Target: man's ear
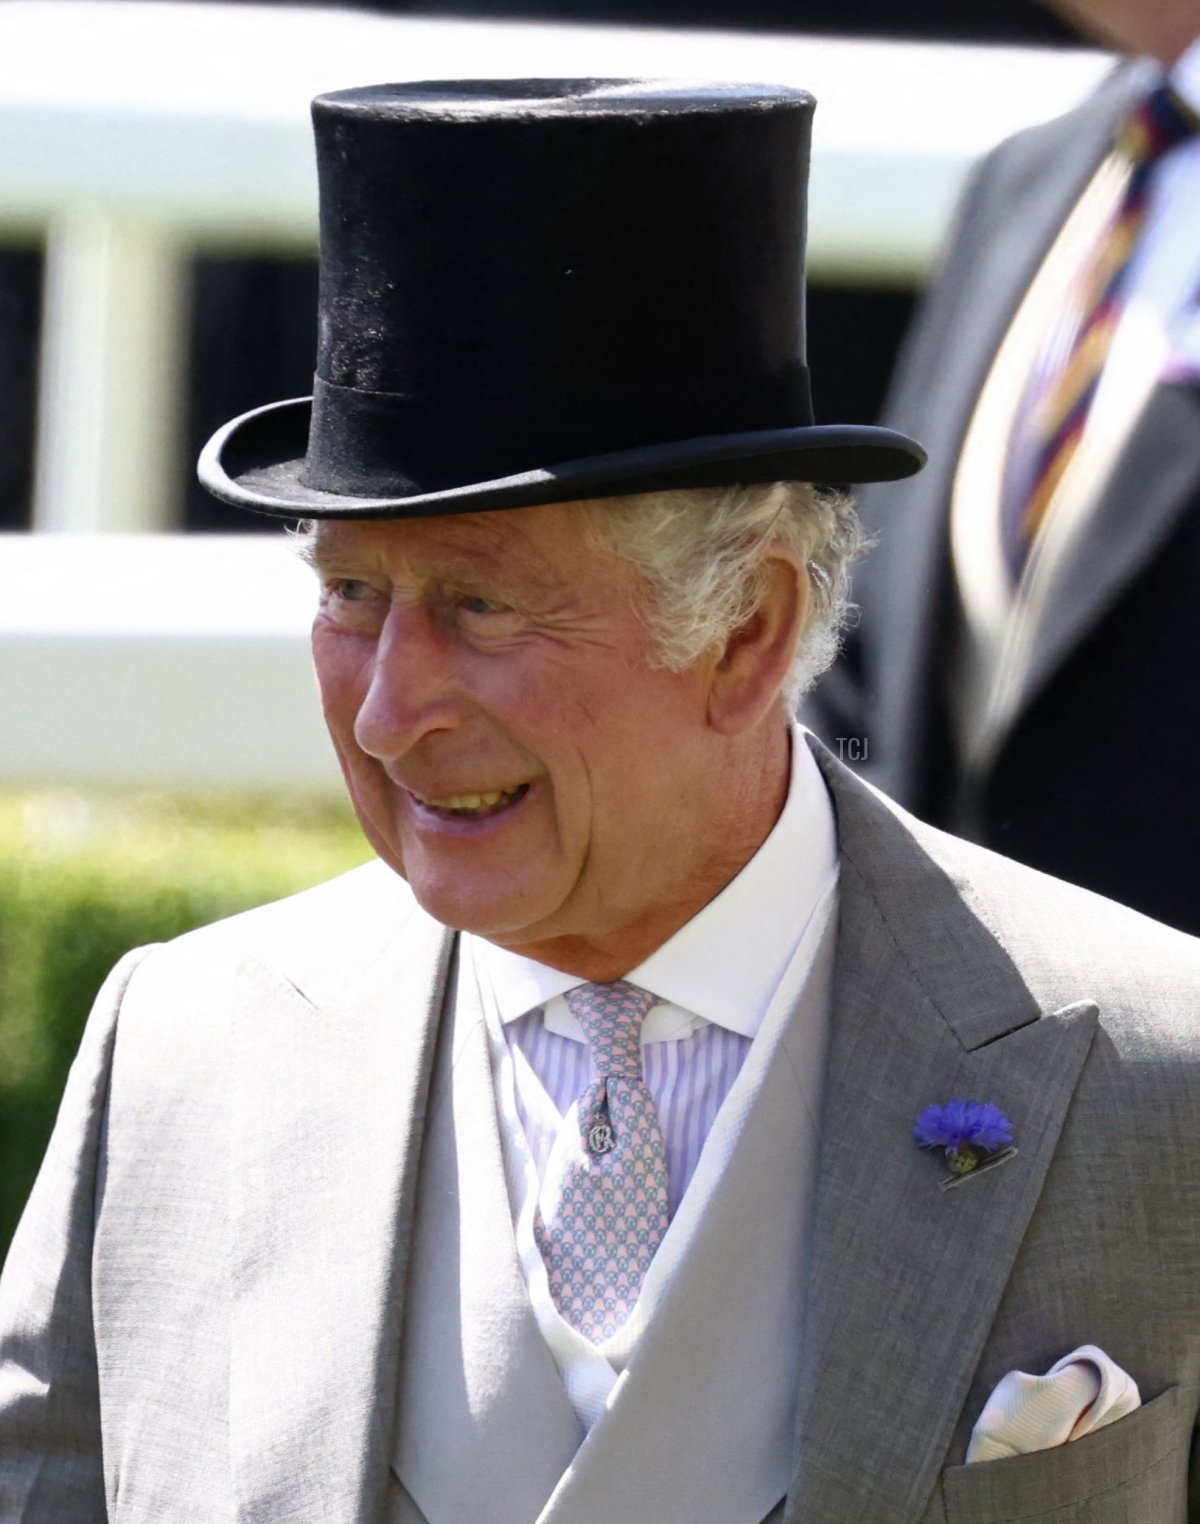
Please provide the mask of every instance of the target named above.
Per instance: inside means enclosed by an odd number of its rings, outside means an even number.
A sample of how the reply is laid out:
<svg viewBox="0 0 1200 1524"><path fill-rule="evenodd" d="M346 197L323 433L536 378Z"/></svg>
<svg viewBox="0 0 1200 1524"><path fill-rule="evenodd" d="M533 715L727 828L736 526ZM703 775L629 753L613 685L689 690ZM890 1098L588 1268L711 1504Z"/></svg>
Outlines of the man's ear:
<svg viewBox="0 0 1200 1524"><path fill-rule="evenodd" d="M720 734L732 735L750 730L762 720L777 703L802 634L811 596L807 567L794 553L781 545L773 545L764 566L764 595L757 611L730 635L715 662L709 686L708 721Z"/></svg>

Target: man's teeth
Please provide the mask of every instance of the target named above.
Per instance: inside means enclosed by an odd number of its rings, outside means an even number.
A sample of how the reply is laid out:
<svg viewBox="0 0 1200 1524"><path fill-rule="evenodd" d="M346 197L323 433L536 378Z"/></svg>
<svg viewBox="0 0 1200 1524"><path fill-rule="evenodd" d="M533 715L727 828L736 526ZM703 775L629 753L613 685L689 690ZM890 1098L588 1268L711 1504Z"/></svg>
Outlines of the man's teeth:
<svg viewBox="0 0 1200 1524"><path fill-rule="evenodd" d="M436 809L470 812L492 809L501 804L515 800L521 792L521 787L512 789L426 799L422 802Z"/></svg>

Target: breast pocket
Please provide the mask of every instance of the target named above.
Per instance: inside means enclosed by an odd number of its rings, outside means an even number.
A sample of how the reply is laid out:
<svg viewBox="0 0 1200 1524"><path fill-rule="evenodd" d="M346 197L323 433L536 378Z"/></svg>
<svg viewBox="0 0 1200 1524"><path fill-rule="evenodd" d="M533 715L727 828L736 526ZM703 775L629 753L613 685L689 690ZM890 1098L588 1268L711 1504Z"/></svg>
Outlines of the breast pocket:
<svg viewBox="0 0 1200 1524"><path fill-rule="evenodd" d="M1051 1524L1185 1524L1188 1461L1194 1404L1185 1400L1182 1389L1173 1386L1129 1415L1082 1439L1028 1455L949 1468L942 1474L946 1524L1013 1524L1044 1520Z"/></svg>

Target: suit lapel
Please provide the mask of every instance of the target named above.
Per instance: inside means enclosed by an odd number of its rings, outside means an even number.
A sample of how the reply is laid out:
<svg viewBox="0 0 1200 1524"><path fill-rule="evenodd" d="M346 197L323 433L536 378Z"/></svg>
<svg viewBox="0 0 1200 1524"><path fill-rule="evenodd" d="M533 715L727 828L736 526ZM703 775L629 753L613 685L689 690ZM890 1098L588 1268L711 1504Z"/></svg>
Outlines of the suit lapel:
<svg viewBox="0 0 1200 1524"><path fill-rule="evenodd" d="M906 632L905 638L887 640L874 698L878 705L880 735L907 735L913 743L891 761L886 785L900 797L910 799L930 760L924 753L934 728L917 720L937 703L944 672L943 652L954 608L947 516L955 470L977 401L1004 337L1032 281L1069 212L1109 148L1115 124L1127 106L1136 82L1121 74L1082 107L1060 121L1037 129L1037 154L1010 145L988 180L988 196L969 195L961 210L953 256L938 278L947 295L931 309L917 342L904 356L903 381L883 421L913 434L928 448L929 466L909 483L867 489L863 496L863 519L872 536L896 539L877 575L870 557L855 577L873 629Z"/></svg>
<svg viewBox="0 0 1200 1524"><path fill-rule="evenodd" d="M1179 442L1200 432L1200 390L1188 384L1156 384L1158 362L1152 352L1145 362L1154 368L1147 376L1129 380L1131 421L1128 437L1114 445L1111 459L1102 452L1094 470L1099 486L1084 485L1082 527L1067 532L1067 545L1039 597L1008 708L1000 725L1005 734L1116 600L1141 574L1200 491L1200 480L1195 451L1179 450ZM1008 220L1009 236L1025 237L1027 227L1037 226L1038 238L1030 237L1030 249L1038 253L1013 295L1018 302L1111 140L1116 124L1146 84L1140 71L1126 71L1092 102L1060 157L1051 144L1042 145L1041 174L1052 173L1059 195L1039 200L1045 221L1033 216L1038 182L1034 179L1024 208L1014 203ZM980 508L979 487L973 486L968 511ZM975 400L988 372L985 365L970 396ZM957 436L951 461L960 459L963 436ZM983 279L1001 278L998 270L983 269ZM1013 315L1006 296L1004 330ZM1003 329L994 336L994 350L1002 340Z"/></svg>
<svg viewBox="0 0 1200 1524"><path fill-rule="evenodd" d="M614 1520L646 1520L658 1524L695 1524L696 1520L759 1521L770 1515L788 1488L802 1303L811 1221L811 1192L834 936L826 903L793 958L755 1042L768 1044L766 1066L750 1089L745 1069L725 1104L743 1117L728 1159L706 1151L663 1248L675 1259L671 1277L608 1404L538 1524L608 1524ZM705 1150L722 1143L714 1132Z"/></svg>
<svg viewBox="0 0 1200 1524"><path fill-rule="evenodd" d="M796 1465L785 1516L789 1524L821 1524L833 1517L906 1524L919 1516L945 1457L990 1325L1038 1195L1095 1028L1095 1009L1082 1004L1043 1019L1022 977L954 885L886 806L821 755L834 794L842 846L840 923L830 1055L819 1161L813 1268L801 1362ZM1009 1162L943 1191L944 1165L912 1142L912 1122L925 1105L955 1097L996 1102L1014 1121L1019 1154Z"/></svg>
<svg viewBox="0 0 1200 1524"><path fill-rule="evenodd" d="M886 669L876 692L882 734L911 736L914 745L893 763L899 774L888 781L904 797L910 797L911 779L922 775L926 761L919 752L931 727L914 723L913 716L934 704L940 691L947 626L954 610L948 517L954 469L987 376L1014 316L1065 215L1101 156L1097 148L1082 155L1074 144L1079 163L1054 184L1028 183L1013 190L1019 205L990 224L991 237L975 241L962 257L964 278L989 296L973 310L971 323L927 336L928 355L914 362L924 377L910 408L901 406L887 422L912 432L928 449L930 464L909 489L879 489L863 503L869 532L897 540L888 553L897 564L874 588L869 557L861 572L864 604L878 629L906 632L906 638L889 642L883 659ZM937 392L937 411L929 410L932 393ZM926 604L914 614L914 597Z"/></svg>
<svg viewBox="0 0 1200 1524"><path fill-rule="evenodd" d="M1120 78L1071 116L1037 130L1040 146L1036 157L1022 159L1020 175L1007 174L984 207L969 198L960 211L959 236L965 247L939 277L946 285L967 285L984 298L972 306L969 323L963 324L958 303L943 304L943 310L952 311L952 326L929 333L921 354L909 357L910 365L924 377L887 421L898 427L913 427L930 450L927 487L933 482L941 521L951 484L950 478L980 392L1004 336L1066 218L1111 145L1113 131L1133 92L1131 84ZM928 384L936 373L938 385Z"/></svg>
<svg viewBox="0 0 1200 1524"><path fill-rule="evenodd" d="M234 1060L234 1169L230 1418L238 1520L243 1524L373 1523L382 1508L393 1432L400 1320L415 1178L434 1040L452 937L410 902L385 895L382 909L327 929L349 981L336 997L318 1006L266 968L246 967L248 1017L238 1024Z"/></svg>
<svg viewBox="0 0 1200 1524"><path fill-rule="evenodd" d="M1155 386L1130 434L1073 549L1068 552L1054 582L1054 592L1039 623L1021 696L1022 707L1026 707L1084 638L1146 568L1200 494L1200 470L1195 449L1180 448L1180 440L1200 438L1200 388L1183 382Z"/></svg>
<svg viewBox="0 0 1200 1524"><path fill-rule="evenodd" d="M967 204L962 215L978 226L955 270L983 299L972 308L970 324L962 324L960 308L954 306L952 331L938 334L936 356L928 356L940 375L937 387L922 386L919 406L939 434L937 460L944 475L953 471L978 396L1004 336L1066 218L1111 147L1114 130L1140 85L1138 79L1122 72L1071 114L1036 130L1038 150L1021 158L1018 173L1009 175L993 189L993 202L984 208ZM951 483L946 478L938 495L943 505ZM949 267L941 279L952 280Z"/></svg>

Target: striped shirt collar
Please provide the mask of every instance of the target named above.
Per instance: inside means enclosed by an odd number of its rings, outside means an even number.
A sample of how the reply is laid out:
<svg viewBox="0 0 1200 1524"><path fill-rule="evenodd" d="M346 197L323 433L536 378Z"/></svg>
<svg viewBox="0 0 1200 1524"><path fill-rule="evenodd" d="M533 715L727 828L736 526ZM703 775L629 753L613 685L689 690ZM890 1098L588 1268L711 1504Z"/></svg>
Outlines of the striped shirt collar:
<svg viewBox="0 0 1200 1524"><path fill-rule="evenodd" d="M753 1039L771 999L838 861L836 830L831 801L800 726L792 727L790 790L780 817L757 853L722 891L654 953L624 977L671 1005ZM501 1021L507 1024L586 981L465 933L479 975L490 987Z"/></svg>

